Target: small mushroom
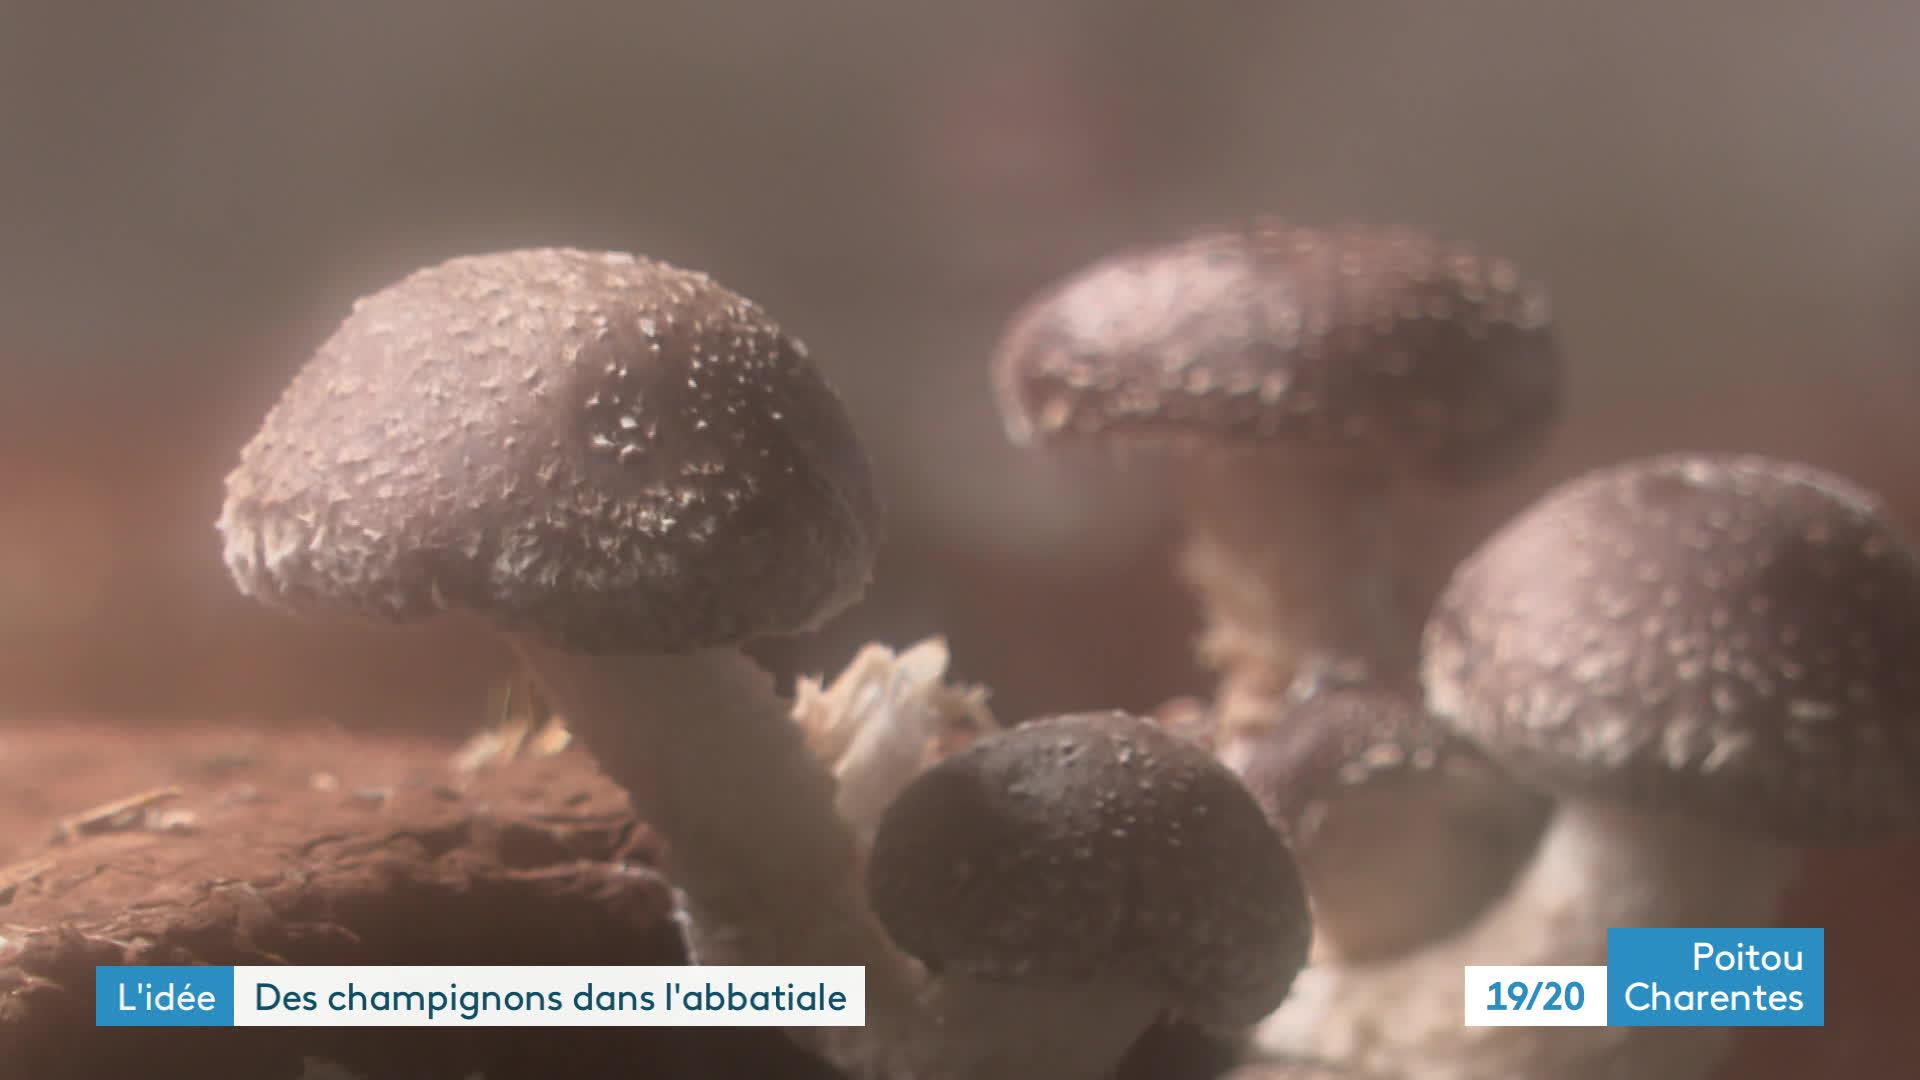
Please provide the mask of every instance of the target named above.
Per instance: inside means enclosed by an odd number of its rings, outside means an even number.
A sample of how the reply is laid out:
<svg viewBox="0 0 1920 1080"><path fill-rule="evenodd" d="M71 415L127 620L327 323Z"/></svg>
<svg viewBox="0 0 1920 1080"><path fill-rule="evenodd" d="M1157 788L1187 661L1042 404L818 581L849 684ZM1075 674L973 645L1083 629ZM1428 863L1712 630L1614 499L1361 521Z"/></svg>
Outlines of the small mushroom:
<svg viewBox="0 0 1920 1080"><path fill-rule="evenodd" d="M1001 1032L996 1040L949 1048L947 1061L971 1076L1106 1076L1140 1035L1162 1016L1226 1030L1244 1027L1277 1006L1305 958L1310 926L1297 871L1282 839L1238 780L1202 749L1123 712L1043 719L987 737L929 769L904 790L882 819L867 870L872 905L897 943L926 964L941 1013Z"/></svg>
<svg viewBox="0 0 1920 1080"><path fill-rule="evenodd" d="M1021 444L1167 447L1187 463L1188 535L1181 566L1205 609L1204 659L1220 672L1216 745L1227 760L1243 760L1234 742L1289 723L1289 710L1334 687L1367 685L1416 696L1419 635L1431 593L1452 560L1423 523L1420 559L1395 549L1415 492L1459 490L1526 459L1558 415L1561 368L1544 291L1504 260L1481 256L1414 229L1382 226L1312 229L1262 219L1245 228L1207 232L1168 246L1124 253L1097 263L1040 296L1012 321L993 362L994 382L1010 437ZM1469 812L1460 834L1525 831L1537 824L1539 801L1483 773L1491 787L1433 803L1427 813ZM1419 903L1425 889L1407 893L1384 938L1329 943L1338 952L1370 953L1390 940L1441 935L1452 916ZM1462 894L1492 895L1507 884L1500 879L1459 884ZM1322 932L1339 936L1350 926L1329 920ZM1356 866L1366 852L1341 857Z"/></svg>
<svg viewBox="0 0 1920 1080"><path fill-rule="evenodd" d="M877 545L879 513L868 462L841 404L796 341L754 304L701 274L625 254L538 248L449 260L363 299L289 386L231 473L219 526L231 575L245 595L300 613L358 615L402 624L449 612L482 619L510 640L641 815L670 839L669 868L693 908L697 953L707 962L867 964L869 1019L883 1031L910 1001L906 969L865 907L853 838L833 811L833 787L765 675L737 649L749 637L807 631L861 595Z"/></svg>
<svg viewBox="0 0 1920 1080"><path fill-rule="evenodd" d="M1911 662L1920 643L1920 555L1889 523L1877 499L1847 480L1810 467L1742 456L1669 455L1599 470L1555 490L1495 536L1456 573L1427 628L1425 676L1432 708L1509 770L1554 794L1557 806L1536 853L1509 893L1463 933L1381 969L1319 969L1262 1032L1262 1042L1390 1072L1407 1067L1436 1080L1497 1075L1685 1078L1705 1074L1725 1048L1724 1030L1461 1028L1462 964L1604 964L1608 927L1768 925L1804 845L1874 843L1920 826L1920 675Z"/></svg>
<svg viewBox="0 0 1920 1080"><path fill-rule="evenodd" d="M1469 741L1459 738L1407 697L1378 687L1327 690L1289 709L1281 726L1243 734L1222 751L1222 760L1239 775L1290 842L1311 889L1317 937L1315 963L1365 963L1383 960L1464 927L1492 902L1531 855L1547 814L1547 800L1517 788ZM1529 797L1535 806L1522 813L1514 809Z"/></svg>

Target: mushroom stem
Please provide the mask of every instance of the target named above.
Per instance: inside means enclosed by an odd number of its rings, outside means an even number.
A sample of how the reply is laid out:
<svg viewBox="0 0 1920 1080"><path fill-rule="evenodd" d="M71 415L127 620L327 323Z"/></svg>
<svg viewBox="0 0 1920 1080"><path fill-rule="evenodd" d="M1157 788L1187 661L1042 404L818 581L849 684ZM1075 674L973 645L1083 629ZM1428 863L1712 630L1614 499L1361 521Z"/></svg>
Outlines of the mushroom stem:
<svg viewBox="0 0 1920 1080"><path fill-rule="evenodd" d="M920 1026L917 967L896 950L865 902L853 836L834 812L834 782L810 751L768 675L737 651L718 649L666 655L588 655L558 651L523 637L514 641L522 656L555 697L577 733L612 779L627 790L640 818L659 830L667 841L666 870L687 898L692 950L702 964L859 965L866 967L867 1029L805 1029L790 1033L843 1067L859 1068L885 1044Z"/></svg>
<svg viewBox="0 0 1920 1080"><path fill-rule="evenodd" d="M1224 732L1272 723L1277 705L1327 682L1411 685L1418 652L1422 614L1407 608L1394 563L1392 518L1387 478L1380 473L1249 453L1206 461L1196 469L1189 492L1191 529L1182 555L1182 572L1199 597L1206 626L1200 647L1202 661L1222 675L1217 705Z"/></svg>
<svg viewBox="0 0 1920 1080"><path fill-rule="evenodd" d="M1609 927L1769 924L1798 862L1792 850L1745 833L1672 816L1636 812L1594 799L1561 802L1532 861L1506 896L1464 932L1388 963L1368 966L1318 966L1303 972L1287 1002L1261 1026L1255 1042L1265 1052L1319 1057L1390 1075L1417 1075L1426 1080L1466 1080L1491 1076L1557 1077L1566 1080L1688 1080L1705 1075L1725 1053L1731 1035L1724 1029L1463 1027L1463 967L1470 964L1604 964Z"/></svg>

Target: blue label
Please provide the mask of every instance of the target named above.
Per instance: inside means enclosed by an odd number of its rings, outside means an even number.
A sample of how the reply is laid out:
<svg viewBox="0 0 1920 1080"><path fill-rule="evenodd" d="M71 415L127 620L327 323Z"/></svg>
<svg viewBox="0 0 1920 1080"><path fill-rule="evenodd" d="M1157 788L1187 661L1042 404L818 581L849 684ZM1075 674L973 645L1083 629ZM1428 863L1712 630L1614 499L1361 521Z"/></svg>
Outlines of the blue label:
<svg viewBox="0 0 1920 1080"><path fill-rule="evenodd" d="M191 966L96 966L96 1026L163 1027L208 1027L233 1026L235 975L233 967Z"/></svg>
<svg viewBox="0 0 1920 1080"><path fill-rule="evenodd" d="M1814 928L1610 929L1608 950L1609 1026L1726 1026L1749 1027L1824 1026L1824 929Z"/></svg>

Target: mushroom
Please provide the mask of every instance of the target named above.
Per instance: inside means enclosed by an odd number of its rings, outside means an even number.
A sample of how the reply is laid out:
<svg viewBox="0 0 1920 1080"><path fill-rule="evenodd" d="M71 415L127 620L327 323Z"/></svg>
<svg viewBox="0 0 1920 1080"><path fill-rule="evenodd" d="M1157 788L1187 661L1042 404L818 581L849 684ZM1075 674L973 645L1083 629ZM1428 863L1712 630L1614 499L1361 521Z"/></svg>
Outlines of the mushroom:
<svg viewBox="0 0 1920 1080"><path fill-rule="evenodd" d="M1263 1045L1437 1079L1496 1076L1687 1078L1704 1074L1725 1050L1725 1030L1462 1028L1463 964L1604 964L1608 927L1770 924L1799 846L1874 842L1920 826L1920 674L1911 663L1920 639L1920 555L1888 522L1878 499L1847 480L1810 467L1745 456L1669 455L1599 470L1555 490L1497 534L1456 573L1427 628L1425 678L1432 708L1511 771L1553 793L1557 806L1535 855L1507 895L1463 933L1379 969L1319 969L1261 1033Z"/></svg>
<svg viewBox="0 0 1920 1080"><path fill-rule="evenodd" d="M1532 853L1548 808L1543 796L1528 813L1512 812L1524 796L1482 755L1403 694L1372 686L1326 690L1290 708L1282 726L1245 733L1222 751L1222 759L1250 788L1275 826L1288 836L1314 896L1314 924L1323 950L1315 961L1362 964L1389 958L1468 925L1489 902L1488 883L1509 882Z"/></svg>
<svg viewBox="0 0 1920 1080"><path fill-rule="evenodd" d="M625 254L542 248L451 259L363 299L294 380L240 456L219 521L228 569L244 594L299 613L355 615L401 624L448 612L482 618L517 648L605 769L669 841L668 869L689 900L696 956L714 963L866 964L869 1032L818 1029L829 1055L848 1064L916 1020L911 969L890 945L863 900L854 839L833 811L833 787L767 676L737 649L746 638L808 630L847 606L863 592L878 539L879 511L867 460L839 400L810 363L803 347L754 304L701 274Z"/></svg>
<svg viewBox="0 0 1920 1080"><path fill-rule="evenodd" d="M1125 713L1088 713L1038 720L982 739L919 775L889 807L876 836L867 873L872 906L898 944L926 964L945 1015L986 1017L979 1025L1004 1032L998 1041L972 1046L976 1058L960 1063L970 1075L1019 1077L1100 1076L1109 1073L1132 1043L1160 1017L1228 1030L1244 1027L1277 1006L1305 958L1310 926L1297 872L1283 840L1239 781L1201 748Z"/></svg>
<svg viewBox="0 0 1920 1080"><path fill-rule="evenodd" d="M1412 481L1466 483L1522 459L1556 418L1561 371L1545 293L1504 260L1484 258L1409 228L1367 226L1317 230L1262 219L1246 229L1209 231L1166 247L1124 253L1097 263L1040 296L1011 322L993 362L994 382L1009 436L1021 444L1171 444L1191 458L1191 531L1183 566L1207 608L1206 657L1223 671L1222 719L1229 726L1270 720L1273 702L1320 679L1411 681L1422 614L1391 554L1393 496Z"/></svg>
<svg viewBox="0 0 1920 1080"><path fill-rule="evenodd" d="M1524 280L1509 261L1476 255L1411 228L1376 226L1316 229L1262 219L1243 229L1209 231L1164 247L1128 252L1103 260L1041 295L1012 321L993 361L994 384L1011 439L1033 445L1169 446L1187 461L1188 534L1181 567L1205 609L1203 659L1222 673L1216 709L1221 752L1233 760L1233 742L1285 721L1288 708L1332 686L1375 685L1413 697L1423 610L1450 558L1411 559L1393 549L1399 522L1421 490L1460 490L1526 458L1557 416L1561 369L1544 290ZM1495 815L1491 828L1538 819L1535 799L1499 782L1450 806ZM1330 947L1365 952L1384 940L1441 935L1449 925L1418 926L1427 908L1409 901L1391 926ZM1327 895L1337 878L1364 879L1371 852L1328 850L1318 862L1351 861L1351 871L1308 881L1323 910L1360 908L1362 898ZM1489 898L1507 883L1501 878L1472 885ZM1327 923L1323 931L1344 935L1353 924Z"/></svg>

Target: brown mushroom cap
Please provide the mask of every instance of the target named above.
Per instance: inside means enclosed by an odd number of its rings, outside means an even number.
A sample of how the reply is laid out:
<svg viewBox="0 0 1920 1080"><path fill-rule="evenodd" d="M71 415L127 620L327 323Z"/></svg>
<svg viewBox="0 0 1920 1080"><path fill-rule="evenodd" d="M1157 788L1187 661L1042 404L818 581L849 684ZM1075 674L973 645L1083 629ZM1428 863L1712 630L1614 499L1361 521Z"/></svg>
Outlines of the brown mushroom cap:
<svg viewBox="0 0 1920 1080"><path fill-rule="evenodd" d="M1105 259L1045 293L1014 319L993 362L994 380L1009 434L1017 442L1111 439L1192 441L1243 447L1281 444L1344 451L1405 463L1437 478L1466 478L1512 460L1543 435L1558 412L1561 368L1544 289L1523 281L1511 263L1470 253L1410 227L1307 228L1263 219L1247 229L1211 231L1168 246Z"/></svg>
<svg viewBox="0 0 1920 1080"><path fill-rule="evenodd" d="M447 609L487 614L507 629L582 651L678 651L807 628L854 601L866 585L877 539L878 508L868 463L840 401L789 337L757 306L701 274L625 254L539 249L455 258L365 298L293 381L230 476L220 525L230 571L243 593L285 607L411 621Z"/></svg>
<svg viewBox="0 0 1920 1080"><path fill-rule="evenodd" d="M1749 457L1673 455L1596 471L1557 489L1503 529L1458 570L1427 628L1425 677L1432 706L1514 770L1562 790L1630 799L1650 808L1675 808L1794 841L1835 842L1920 824L1920 556L1886 521L1877 498L1842 478L1808 467Z"/></svg>
<svg viewBox="0 0 1920 1080"><path fill-rule="evenodd" d="M1279 828L1295 837L1306 813L1316 804L1338 797L1341 791L1404 776L1416 776L1440 769L1448 753L1464 751L1450 732L1401 693L1370 686L1331 688L1288 706L1284 721L1238 733L1222 754Z"/></svg>
<svg viewBox="0 0 1920 1080"><path fill-rule="evenodd" d="M875 838L867 879L874 909L897 942L936 971L957 971L973 977L1063 985L1130 980L1164 996L1169 1012L1206 1024L1248 1024L1278 1005L1305 959L1311 929L1300 878L1285 844L1239 781L1203 750L1141 719L1117 712L1044 719L989 737L922 774L891 805Z"/></svg>

